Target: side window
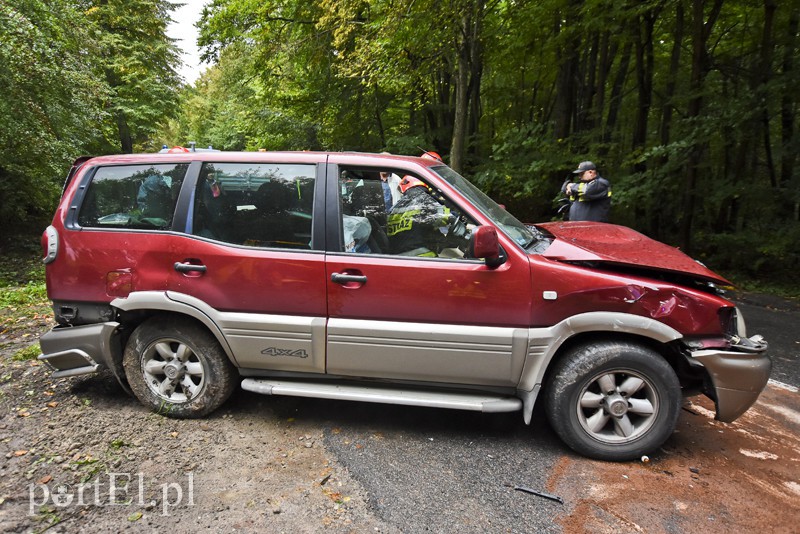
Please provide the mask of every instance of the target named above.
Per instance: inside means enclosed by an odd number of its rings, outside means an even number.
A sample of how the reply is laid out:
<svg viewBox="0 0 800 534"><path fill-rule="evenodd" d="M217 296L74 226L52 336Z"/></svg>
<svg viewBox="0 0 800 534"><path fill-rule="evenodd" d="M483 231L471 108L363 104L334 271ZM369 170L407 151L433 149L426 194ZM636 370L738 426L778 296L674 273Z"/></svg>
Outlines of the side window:
<svg viewBox="0 0 800 534"><path fill-rule="evenodd" d="M463 258L468 254L470 234L474 224L439 193L431 188L420 178L388 169L344 169L339 176L339 191L342 219L341 224L343 239L341 250L345 252L441 258Z"/></svg>
<svg viewBox="0 0 800 534"><path fill-rule="evenodd" d="M316 165L281 164L207 163L202 168L194 195L192 215L189 221L189 233L233 244L258 247L310 249Z"/></svg>
<svg viewBox="0 0 800 534"><path fill-rule="evenodd" d="M93 177L83 201L78 216L78 224L85 227L157 229L163 230L171 228L177 198L189 164L160 164L158 165L143 165L111 166L98 168Z"/></svg>

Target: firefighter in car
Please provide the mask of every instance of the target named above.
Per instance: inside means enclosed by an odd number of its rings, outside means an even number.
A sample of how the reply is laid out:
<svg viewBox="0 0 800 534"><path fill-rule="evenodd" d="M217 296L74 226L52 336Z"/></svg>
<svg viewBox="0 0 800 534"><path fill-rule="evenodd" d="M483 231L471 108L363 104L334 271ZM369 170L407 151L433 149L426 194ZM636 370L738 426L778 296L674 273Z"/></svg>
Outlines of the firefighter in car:
<svg viewBox="0 0 800 534"><path fill-rule="evenodd" d="M466 227L458 223L458 217L439 201L424 181L406 174L398 184L403 195L391 209L387 217L387 233L391 250L396 254L409 256L430 257L439 257L446 248L450 257L454 249L465 249L466 239Z"/></svg>

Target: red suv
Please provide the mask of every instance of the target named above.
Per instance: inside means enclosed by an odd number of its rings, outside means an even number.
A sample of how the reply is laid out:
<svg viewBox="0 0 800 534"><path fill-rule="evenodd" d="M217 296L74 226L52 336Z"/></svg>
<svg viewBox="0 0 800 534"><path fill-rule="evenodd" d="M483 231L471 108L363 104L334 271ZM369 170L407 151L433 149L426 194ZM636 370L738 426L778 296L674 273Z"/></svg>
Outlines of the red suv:
<svg viewBox="0 0 800 534"><path fill-rule="evenodd" d="M729 282L677 250L621 226L580 222L523 225L464 178L436 159L357 153L182 152L81 158L74 163L52 223L43 236L48 291L59 325L41 338L42 358L60 378L108 369L150 409L172 417L201 417L222 405L239 382L247 390L265 394L301 396L495 412L521 411L526 423L540 397L553 428L571 448L591 458L629 460L658 448L674 431L682 395L702 392L715 400L718 420L733 421L753 404L768 380L771 364L761 337L747 338L740 312L715 287Z"/></svg>

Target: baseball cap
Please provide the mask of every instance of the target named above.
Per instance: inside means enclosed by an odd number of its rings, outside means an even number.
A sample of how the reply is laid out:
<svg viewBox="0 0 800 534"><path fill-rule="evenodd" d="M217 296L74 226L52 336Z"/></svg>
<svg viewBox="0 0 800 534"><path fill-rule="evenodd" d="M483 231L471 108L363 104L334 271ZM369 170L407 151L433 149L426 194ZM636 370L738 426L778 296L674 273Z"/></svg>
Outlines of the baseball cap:
<svg viewBox="0 0 800 534"><path fill-rule="evenodd" d="M595 170L597 169L594 163L590 161L585 161L580 163L577 170L573 171L573 174L579 174L589 170Z"/></svg>

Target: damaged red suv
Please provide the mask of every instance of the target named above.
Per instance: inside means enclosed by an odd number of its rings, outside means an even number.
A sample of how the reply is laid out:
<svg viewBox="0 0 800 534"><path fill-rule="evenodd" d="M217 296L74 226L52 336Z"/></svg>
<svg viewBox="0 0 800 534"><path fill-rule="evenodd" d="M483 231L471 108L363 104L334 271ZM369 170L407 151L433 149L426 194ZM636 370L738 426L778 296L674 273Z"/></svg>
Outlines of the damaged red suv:
<svg viewBox="0 0 800 534"><path fill-rule="evenodd" d="M754 403L767 382L771 366L763 338L746 336L741 313L716 288L729 282L679 251L619 225L577 222L524 225L457 173L436 159L357 153L182 152L81 158L74 163L53 221L42 236L48 293L59 325L41 338L42 356L58 378L108 370L148 408L171 417L202 417L222 405L237 386L260 393L496 412L519 411L528 424L536 400L543 402L551 425L567 445L587 457L627 461L657 449L673 432L683 395L703 393L715 401L718 420L732 422Z"/></svg>

